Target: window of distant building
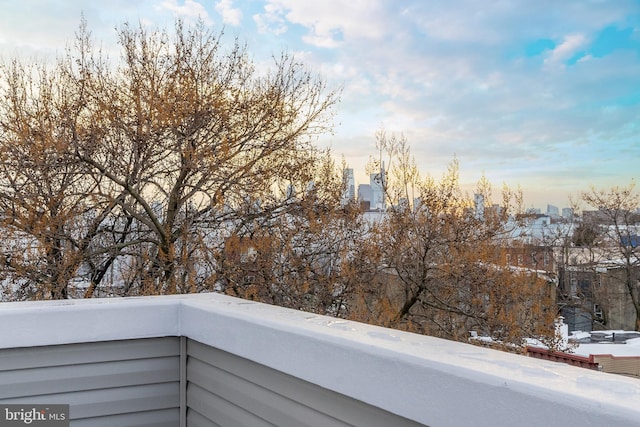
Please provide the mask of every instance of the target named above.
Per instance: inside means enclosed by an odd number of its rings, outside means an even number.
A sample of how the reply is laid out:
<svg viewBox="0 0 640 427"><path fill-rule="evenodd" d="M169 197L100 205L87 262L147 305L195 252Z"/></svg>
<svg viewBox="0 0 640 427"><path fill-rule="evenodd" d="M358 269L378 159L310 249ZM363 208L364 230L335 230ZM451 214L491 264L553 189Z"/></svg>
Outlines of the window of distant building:
<svg viewBox="0 0 640 427"><path fill-rule="evenodd" d="M603 320L604 318L604 314L602 309L598 304L594 304L593 311L594 315L594 319L599 320Z"/></svg>

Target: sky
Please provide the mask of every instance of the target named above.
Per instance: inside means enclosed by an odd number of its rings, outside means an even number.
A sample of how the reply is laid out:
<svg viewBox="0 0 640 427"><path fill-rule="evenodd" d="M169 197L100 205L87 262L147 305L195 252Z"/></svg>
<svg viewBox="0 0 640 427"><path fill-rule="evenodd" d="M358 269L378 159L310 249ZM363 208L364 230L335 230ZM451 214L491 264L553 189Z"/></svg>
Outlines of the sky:
<svg viewBox="0 0 640 427"><path fill-rule="evenodd" d="M113 0L102 2L74 0L0 0L0 54L4 60L16 56L40 59L60 55L73 38L83 13L96 40L116 58L115 28L125 22L170 28L176 17L192 23L200 18L204 23L247 42L249 52L258 63L287 50L324 78L330 87L342 88L341 100L335 110L335 131L321 137L320 146L330 146L338 161L343 157L355 171L357 183L369 183L364 171L369 156L376 155L375 134L379 130L406 136L422 174L439 178L454 157L459 161L461 183L470 190L483 175L493 184L495 194L505 185L522 188L526 207L546 209L547 203L563 208L591 187L627 186L640 175L640 1L636 0L329 0Z"/></svg>

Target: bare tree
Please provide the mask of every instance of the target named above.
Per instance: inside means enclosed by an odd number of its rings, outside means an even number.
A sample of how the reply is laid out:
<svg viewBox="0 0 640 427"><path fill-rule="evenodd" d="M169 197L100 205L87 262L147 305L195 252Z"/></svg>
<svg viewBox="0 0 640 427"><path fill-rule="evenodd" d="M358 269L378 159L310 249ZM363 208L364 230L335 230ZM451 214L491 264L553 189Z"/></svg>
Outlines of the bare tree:
<svg viewBox="0 0 640 427"><path fill-rule="evenodd" d="M117 210L114 203L93 196L98 184L95 180L87 180L79 163L69 155L74 131L67 123L70 117L78 117L82 109L71 82L63 74L49 71L43 66L23 65L15 61L1 67L3 90L0 105L0 159L2 163L0 174L0 207L3 217L2 224L7 234L4 251L3 283L16 291L18 298L63 298L67 296L67 286L83 266L89 266L98 283L109 265L109 259L93 253L92 242L105 232L103 224L106 217L115 215Z"/></svg>
<svg viewBox="0 0 640 427"><path fill-rule="evenodd" d="M533 271L512 268L506 264L502 246L509 233L510 212L518 202L519 196L508 189L503 190L503 203L499 209L491 205L491 190L487 180L482 180L476 191L483 196L474 200L461 190L458 179L458 163L454 160L441 180L432 179L418 180L405 140L400 138L391 147L395 168L389 171L390 180L387 187L393 201L410 194L406 187L416 187L418 197L412 208L399 204L390 209L386 220L376 228L377 240L382 252L386 268L388 287L396 288L381 296L386 301L378 306L387 313L373 316L388 326L402 328L458 340L467 340L469 331L473 330L497 339L504 343L521 345L524 337L554 337L553 322L556 311L553 305L553 293L555 289Z"/></svg>
<svg viewBox="0 0 640 427"><path fill-rule="evenodd" d="M330 111L337 98L336 92L326 90L325 83L286 53L275 59L271 70L257 70L244 47L237 41L225 51L222 33L212 33L201 23L190 28L177 21L174 31L153 31L125 24L117 31L123 55L114 66L94 47L84 22L77 35L75 47L59 60L51 78L34 81L32 73L20 73L20 65L5 68L3 83L2 152L5 168L0 179L5 190L4 215L17 231L30 233L40 250L71 263L68 249L74 246L79 254L73 268L49 262L57 273L67 275L54 280L62 289L78 269L117 264L124 294L189 292L211 286L207 276L208 246L223 224L241 219L247 204L260 204L257 216L275 215L284 202L281 189L287 184L307 183L318 157L314 137L330 128ZM20 218L33 218L41 208L49 208L48 217L38 217L46 227L68 228L68 224L89 217L80 242L73 245L45 242L46 235L59 236L59 230L37 231L33 226L19 223ZM50 201L38 201L34 188L43 180L56 184L47 190ZM69 207L64 215L55 210L57 200ZM103 278L105 269L98 269L91 278ZM56 245L65 247L65 256L57 255ZM25 200L20 212L10 206ZM102 258L87 258L88 248ZM55 292L51 297L65 297L64 292ZM17 157L13 146L23 150Z"/></svg>
<svg viewBox="0 0 640 427"><path fill-rule="evenodd" d="M314 174L318 178L302 190L289 189L289 193L293 195L283 214L265 221L261 219L238 224L219 255L220 261L216 264L225 270L219 272L221 291L237 296L306 311L343 317L351 316L354 297L371 276L368 265L359 254L367 247L367 226L360 212L352 206L342 206L343 183L340 174L336 171L331 159L325 157Z"/></svg>
<svg viewBox="0 0 640 427"><path fill-rule="evenodd" d="M635 313L635 329L640 331L640 254L639 250L640 220L637 210L640 205L640 196L635 190L635 184L633 180L627 187L613 187L609 189L600 189L592 188L587 192L582 192L581 199L590 206L597 209L594 220L598 225L591 224L581 237L584 241L586 233L590 230L587 243L597 247L601 265L605 261L613 267L619 268L623 273L619 276L609 275L615 280L621 283L626 294L624 303L630 303Z"/></svg>

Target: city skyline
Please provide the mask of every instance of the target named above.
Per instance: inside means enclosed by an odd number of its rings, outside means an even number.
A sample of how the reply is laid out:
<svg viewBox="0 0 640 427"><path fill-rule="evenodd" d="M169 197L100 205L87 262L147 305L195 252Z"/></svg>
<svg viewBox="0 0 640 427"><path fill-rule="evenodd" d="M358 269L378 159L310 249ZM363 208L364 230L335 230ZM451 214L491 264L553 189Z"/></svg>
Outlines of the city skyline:
<svg viewBox="0 0 640 427"><path fill-rule="evenodd" d="M365 167L370 155L375 155L375 132L381 129L406 135L421 172L439 178L455 156L460 164L461 184L472 193L474 185L484 174L498 193L503 183L523 190L525 207L569 206L569 197L593 187L627 186L637 174L640 145L640 7L638 1L494 2L430 2L414 1L318 2L293 0L245 1L146 0L94 3L72 0L56 3L0 1L0 53L5 61L14 56L51 60L71 43L83 14L96 41L115 60L118 56L114 28L125 22L170 28L175 17L192 23L199 18L207 25L247 42L249 52L260 67L285 49L325 78L330 88L342 87L342 99L335 111L335 133L321 137L320 146L330 146L338 161L341 155L356 173L355 183L367 183Z"/></svg>
<svg viewBox="0 0 640 427"><path fill-rule="evenodd" d="M347 203L350 201L367 202L365 209L370 210L386 210L388 201L391 206L395 202L390 200L384 201L384 190L379 183L379 174L375 173L369 175L368 182L356 182L354 168L346 168L343 172L343 184L345 185L342 197L342 202ZM561 217L566 219L574 216L574 208L566 206L560 207L548 203L543 206L532 206L525 208L525 212L530 213L546 215L557 218ZM484 206L485 202L484 197L478 193L473 193L473 203ZM419 196L411 202L406 200L394 201L397 203L419 203ZM585 211L593 210L595 207L586 207Z"/></svg>

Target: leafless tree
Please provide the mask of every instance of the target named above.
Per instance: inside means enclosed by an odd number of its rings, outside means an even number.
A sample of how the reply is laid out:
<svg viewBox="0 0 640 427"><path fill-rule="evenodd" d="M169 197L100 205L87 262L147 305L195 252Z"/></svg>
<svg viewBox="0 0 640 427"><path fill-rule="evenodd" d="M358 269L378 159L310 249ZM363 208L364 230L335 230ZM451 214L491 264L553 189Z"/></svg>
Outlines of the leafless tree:
<svg viewBox="0 0 640 427"><path fill-rule="evenodd" d="M519 195L504 188L502 204L498 209L491 204L491 188L486 179L479 183L477 193L483 196L474 200L461 190L458 179L458 165L455 159L441 180L430 178L421 180L417 175L405 140L401 138L391 143L390 149L394 162L390 169L387 190L393 205L388 211L387 220L379 224L376 231L387 273L387 281L394 291L388 292L383 306L387 314L375 316L388 326L397 327L459 340L467 340L471 330L495 338L504 343L521 345L524 337L554 337L553 322L556 312L551 287L534 272L510 267L505 261L503 242L509 234L510 213L519 204ZM412 206L397 202L411 193L407 188L414 188L418 196Z"/></svg>
<svg viewBox="0 0 640 427"><path fill-rule="evenodd" d="M331 109L337 100L337 93L326 89L324 82L286 53L276 59L269 70L256 69L246 50L237 40L226 50L223 33L213 33L201 23L189 28L178 20L173 32L124 25L117 31L123 55L114 65L95 47L84 22L81 26L74 45L49 73L41 66L39 78L16 62L3 68L0 147L4 167L0 181L5 222L33 243L40 257L45 257L50 271L44 281L55 285L52 292L42 297L64 298L68 282L83 268L92 270L88 295L92 295L108 268L117 263L124 294L138 294L187 292L210 286L206 276L207 250L222 224L239 220L248 204L260 204L258 216L274 215L284 203L281 190L286 184L301 185L312 180L310 173L319 156L313 140L330 128ZM82 223L72 231L71 224Z"/></svg>
<svg viewBox="0 0 640 427"><path fill-rule="evenodd" d="M597 209L596 213L598 225L591 224L593 237L589 239L588 243L596 248L600 263L607 262L613 267L619 267L623 273L619 278L612 276L612 279L620 281L626 293L624 303L630 302L635 312L635 329L640 331L640 252L638 248L640 232L640 216L637 211L640 204L640 196L635 189L635 184L633 180L629 185L622 187L614 187L607 189L600 189L592 188L581 195L582 200L590 206Z"/></svg>

